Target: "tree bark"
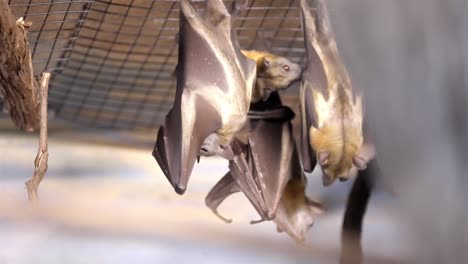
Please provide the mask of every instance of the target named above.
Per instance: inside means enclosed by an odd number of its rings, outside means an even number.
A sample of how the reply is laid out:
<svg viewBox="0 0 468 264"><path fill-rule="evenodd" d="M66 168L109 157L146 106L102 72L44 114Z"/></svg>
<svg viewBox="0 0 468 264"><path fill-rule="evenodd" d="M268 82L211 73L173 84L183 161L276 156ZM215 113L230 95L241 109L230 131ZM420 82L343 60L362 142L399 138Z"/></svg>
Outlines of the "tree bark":
<svg viewBox="0 0 468 264"><path fill-rule="evenodd" d="M22 130L29 132L36 131L39 127L40 123L38 90L36 82L33 75L33 71L30 47L27 38L27 33L26 29L28 25L24 23L22 18L15 20L6 0L0 0L0 95L3 99L5 108L9 113L11 118L16 126Z"/></svg>

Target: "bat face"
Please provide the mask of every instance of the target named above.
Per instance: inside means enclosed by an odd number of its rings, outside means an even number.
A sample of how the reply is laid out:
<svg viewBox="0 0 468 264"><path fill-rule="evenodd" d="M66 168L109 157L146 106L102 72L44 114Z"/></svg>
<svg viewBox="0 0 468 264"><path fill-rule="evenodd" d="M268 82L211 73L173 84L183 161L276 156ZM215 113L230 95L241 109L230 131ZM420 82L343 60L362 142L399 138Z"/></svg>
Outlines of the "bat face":
<svg viewBox="0 0 468 264"><path fill-rule="evenodd" d="M200 155L210 155L219 154L228 158L232 158L232 154L228 147L234 133L241 129L246 120L256 73L255 62L242 55L235 38L231 31L231 18L221 0L207 0L204 17L199 15L188 0L181 0L179 43L179 54L177 70L177 87L174 105L166 117L165 124L159 130L153 155L164 173L177 193L183 194L185 190L195 162Z"/></svg>
<svg viewBox="0 0 468 264"><path fill-rule="evenodd" d="M253 104L262 101L266 101L270 95L272 93L282 89L285 89L290 86L293 82L298 81L301 77L302 69L300 65L292 62L286 58L262 51L252 50L242 50L242 53L249 58L255 60L257 63L257 73L255 85L252 95L251 103Z"/></svg>
<svg viewBox="0 0 468 264"><path fill-rule="evenodd" d="M354 166L360 169L365 168L366 161L360 156L363 143L363 134L362 130L363 114L362 96L353 91L349 75L338 51L335 39L332 32L327 10L323 0L314 0L312 10L308 5L306 0L300 0L301 12L307 58L307 63L302 77L301 90L301 117L302 121L301 138L302 156L305 170L311 172L316 162L322 167L323 175L323 185L329 185L337 179L346 180L350 171Z"/></svg>
<svg viewBox="0 0 468 264"><path fill-rule="evenodd" d="M275 90L284 89L290 86L292 82L299 80L302 72L302 68L298 64L294 63L287 59L283 57L277 56L267 56L263 58L261 66L257 75L257 80L261 80L265 82L265 87L274 87Z"/></svg>

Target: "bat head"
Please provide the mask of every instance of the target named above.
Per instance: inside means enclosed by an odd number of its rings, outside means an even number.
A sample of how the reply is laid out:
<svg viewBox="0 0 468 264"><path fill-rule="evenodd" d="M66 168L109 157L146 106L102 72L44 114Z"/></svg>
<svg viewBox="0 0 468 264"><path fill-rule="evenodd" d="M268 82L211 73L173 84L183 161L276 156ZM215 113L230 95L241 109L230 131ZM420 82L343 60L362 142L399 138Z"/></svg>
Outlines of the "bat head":
<svg viewBox="0 0 468 264"><path fill-rule="evenodd" d="M347 180L350 171L354 165L356 167L361 170L365 169L366 161L360 154L360 152L363 142L361 127L355 125L355 124L350 123L348 124L328 124L323 126L318 129L311 127L310 132L310 140L312 147L315 151L318 163L320 164L323 174L323 184L327 186L334 182L337 178L341 181Z"/></svg>
<svg viewBox="0 0 468 264"><path fill-rule="evenodd" d="M272 55L265 55L257 65L257 76L255 88L256 96L252 97L252 102L257 102L261 100L265 101L272 92L288 88L293 82L297 81L301 78L302 70L301 66L283 57Z"/></svg>
<svg viewBox="0 0 468 264"><path fill-rule="evenodd" d="M283 194L282 199L275 218L273 221L276 223L279 231L284 231L295 240L301 243L304 242L308 230L313 226L316 215L323 213L323 209L320 203L308 198L305 193L305 189L307 182L305 177L303 174L302 177L298 179L296 178L289 181Z"/></svg>

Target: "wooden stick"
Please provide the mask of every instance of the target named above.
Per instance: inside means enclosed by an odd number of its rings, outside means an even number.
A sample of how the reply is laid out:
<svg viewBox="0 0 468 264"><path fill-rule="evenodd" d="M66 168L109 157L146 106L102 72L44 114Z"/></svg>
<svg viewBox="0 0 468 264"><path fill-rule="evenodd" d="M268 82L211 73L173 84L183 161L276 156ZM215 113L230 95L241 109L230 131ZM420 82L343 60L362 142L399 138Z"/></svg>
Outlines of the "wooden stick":
<svg viewBox="0 0 468 264"><path fill-rule="evenodd" d="M40 82L40 100L41 98L40 107L40 134L39 145L37 155L34 162L35 166L35 170L33 175L31 179L26 182L26 186L28 193L29 200L33 201L37 200L38 196L38 188L40 183L44 177L48 167L48 148L47 144L48 138L48 133L47 129L48 125L47 115L48 99L48 88L50 76L50 72L43 72Z"/></svg>
<svg viewBox="0 0 468 264"><path fill-rule="evenodd" d="M36 83L34 79L30 47L27 38L27 31L28 25L22 18L15 20L13 15L6 0L0 0L0 97L3 97L4 105L15 125L22 130L30 132L37 130L40 122L38 113L39 109L39 103Z"/></svg>

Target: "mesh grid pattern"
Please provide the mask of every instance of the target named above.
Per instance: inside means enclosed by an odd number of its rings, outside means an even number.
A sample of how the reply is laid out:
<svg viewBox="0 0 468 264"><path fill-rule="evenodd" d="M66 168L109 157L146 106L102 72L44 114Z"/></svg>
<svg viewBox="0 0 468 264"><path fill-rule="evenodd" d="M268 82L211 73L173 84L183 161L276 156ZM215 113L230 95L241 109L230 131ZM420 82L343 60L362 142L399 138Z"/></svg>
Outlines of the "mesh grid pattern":
<svg viewBox="0 0 468 264"><path fill-rule="evenodd" d="M58 118L71 121L84 126L126 129L152 129L164 122L165 115L172 105L175 93L175 79L172 74L177 62L178 47L177 42L179 11L179 1L161 0L96 0L92 1L78 0L73 1L55 0L9 0L13 12L17 17L24 16L27 22L32 22L29 38L33 54L34 67L36 75L45 70L54 72L49 96L50 108L54 110ZM299 11L296 0L250 0L248 7L235 22L234 26L237 32L240 46L245 49L261 48L267 34L271 39L271 52L285 56L295 62L302 62L304 51ZM203 1L193 1L196 7L202 9L204 5ZM227 7L231 7L232 1L225 1Z"/></svg>

